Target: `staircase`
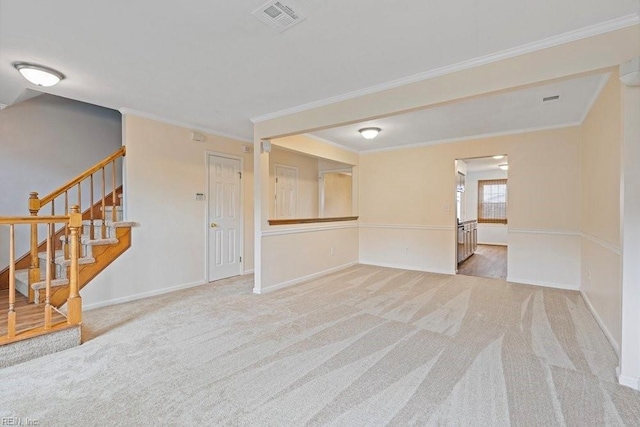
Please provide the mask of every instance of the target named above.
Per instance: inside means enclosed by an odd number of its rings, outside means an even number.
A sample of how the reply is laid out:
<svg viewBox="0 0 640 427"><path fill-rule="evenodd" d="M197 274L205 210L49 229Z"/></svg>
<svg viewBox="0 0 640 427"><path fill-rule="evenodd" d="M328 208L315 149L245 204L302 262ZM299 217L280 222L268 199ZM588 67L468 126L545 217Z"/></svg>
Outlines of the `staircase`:
<svg viewBox="0 0 640 427"><path fill-rule="evenodd" d="M123 221L121 187L117 187L117 160L121 162L126 150L122 148L44 198L38 198L38 193L31 193L29 199L30 217L0 217L0 224L10 227L9 251L10 255L9 266L0 273L0 368L27 360L31 358L79 345L82 316L82 301L79 291L130 247L132 222ZM30 227L30 251L16 260L15 254L15 229L21 226ZM46 239L39 241L38 232L46 225ZM45 205L51 212L50 216L39 216ZM56 206L63 206L63 215L56 215ZM8 305L7 316L2 315ZM85 207L84 213L80 214L80 209ZM107 179L109 169L112 177ZM95 192L99 196L94 200Z"/></svg>

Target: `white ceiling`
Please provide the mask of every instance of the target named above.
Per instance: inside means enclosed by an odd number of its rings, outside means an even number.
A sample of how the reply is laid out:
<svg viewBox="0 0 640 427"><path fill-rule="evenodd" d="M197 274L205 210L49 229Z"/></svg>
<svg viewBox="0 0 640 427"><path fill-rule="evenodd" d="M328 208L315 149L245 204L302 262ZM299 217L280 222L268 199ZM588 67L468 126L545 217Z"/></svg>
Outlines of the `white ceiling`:
<svg viewBox="0 0 640 427"><path fill-rule="evenodd" d="M462 101L408 113L330 129L311 134L357 151L379 150L402 146L443 142L473 136L499 134L531 129L540 129L580 123L586 114L608 75L594 75ZM377 127L383 129L374 140L365 140L357 131L364 127ZM542 102L544 97L560 95L558 101Z"/></svg>
<svg viewBox="0 0 640 427"><path fill-rule="evenodd" d="M247 139L253 138L250 118L261 116L384 84L388 82L486 56L587 27L610 28L629 17L637 19L639 0L584 1L580 0L503 0L442 2L374 0L326 1L296 0L307 19L281 34L250 15L264 0L227 1L193 0L186 2L160 2L149 0L115 0L95 2L80 0L0 0L0 104L12 104L25 88L33 88L11 66L14 61L36 62L59 70L68 78L46 92L115 109L125 108ZM598 25L611 20L619 20L602 26Z"/></svg>
<svg viewBox="0 0 640 427"><path fill-rule="evenodd" d="M506 156L501 159L495 159L492 157L488 157L469 159L462 159L466 164L468 173L471 172L498 171L500 165L508 164L508 157Z"/></svg>

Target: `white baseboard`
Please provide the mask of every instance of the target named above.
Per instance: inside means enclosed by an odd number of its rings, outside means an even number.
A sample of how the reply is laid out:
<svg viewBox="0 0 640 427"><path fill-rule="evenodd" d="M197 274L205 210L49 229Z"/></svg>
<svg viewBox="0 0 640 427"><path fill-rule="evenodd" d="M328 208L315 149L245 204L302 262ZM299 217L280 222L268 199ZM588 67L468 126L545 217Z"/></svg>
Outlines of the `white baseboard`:
<svg viewBox="0 0 640 427"><path fill-rule="evenodd" d="M248 269L243 271L243 275L249 275L254 273L254 269Z"/></svg>
<svg viewBox="0 0 640 427"><path fill-rule="evenodd" d="M523 279L515 278L508 276L506 280L511 283L517 284L521 284L539 286L558 289L567 290L575 290L575 291L579 290L579 286L577 285L563 284L550 282L538 281L532 281L527 279Z"/></svg>
<svg viewBox="0 0 640 427"><path fill-rule="evenodd" d="M83 310L87 311L108 306L119 304L136 300L169 293L189 288L203 285L209 283L206 281L198 281L184 284L161 289L141 293L109 300L91 304L83 305Z"/></svg>
<svg viewBox="0 0 640 427"><path fill-rule="evenodd" d="M640 390L640 380L639 378L631 377L623 375L618 375L618 383L624 386L629 387L635 390Z"/></svg>
<svg viewBox="0 0 640 427"><path fill-rule="evenodd" d="M284 288L291 286L310 280L317 278L324 275L348 268L359 263L357 262L352 262L345 264L305 276L260 289L259 290L255 288L252 290L256 294L263 294L268 293Z"/></svg>
<svg viewBox="0 0 640 427"><path fill-rule="evenodd" d="M586 294L580 289L580 293L585 303L609 342L613 348L619 359L620 357L620 348L619 343L616 342L611 333L597 312L594 308L590 300Z"/></svg>
<svg viewBox="0 0 640 427"><path fill-rule="evenodd" d="M400 269L414 271L418 271L432 273L450 275L454 275L457 273L453 270L424 269L409 265L405 265L392 263L385 263L363 260L362 259L359 263L364 265L368 265L382 267Z"/></svg>
<svg viewBox="0 0 640 427"><path fill-rule="evenodd" d="M508 245L507 243L499 242L477 242L478 245L483 245L498 246L502 246L507 247Z"/></svg>

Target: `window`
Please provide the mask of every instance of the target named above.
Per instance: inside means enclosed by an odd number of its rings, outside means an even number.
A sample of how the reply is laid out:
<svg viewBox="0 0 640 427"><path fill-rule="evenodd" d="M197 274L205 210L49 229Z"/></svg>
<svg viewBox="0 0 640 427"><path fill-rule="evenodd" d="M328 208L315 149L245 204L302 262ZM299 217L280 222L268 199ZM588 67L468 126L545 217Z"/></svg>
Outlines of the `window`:
<svg viewBox="0 0 640 427"><path fill-rule="evenodd" d="M490 223L507 224L507 179L497 179L493 180L478 180L478 223Z"/></svg>

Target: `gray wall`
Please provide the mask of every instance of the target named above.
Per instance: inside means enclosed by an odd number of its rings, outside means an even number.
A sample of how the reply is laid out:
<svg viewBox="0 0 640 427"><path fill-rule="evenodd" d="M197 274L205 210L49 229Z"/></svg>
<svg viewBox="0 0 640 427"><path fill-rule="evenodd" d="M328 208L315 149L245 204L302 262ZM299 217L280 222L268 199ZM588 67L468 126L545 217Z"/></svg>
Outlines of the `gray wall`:
<svg viewBox="0 0 640 427"><path fill-rule="evenodd" d="M113 110L45 94L10 107L0 110L0 216L28 215L27 201L29 192L35 191L44 196L118 149L122 144L121 114ZM8 229L0 226L0 269L8 266ZM16 227L17 243L16 253L19 257L28 250L28 231L26 227ZM121 178L121 169L116 172Z"/></svg>

